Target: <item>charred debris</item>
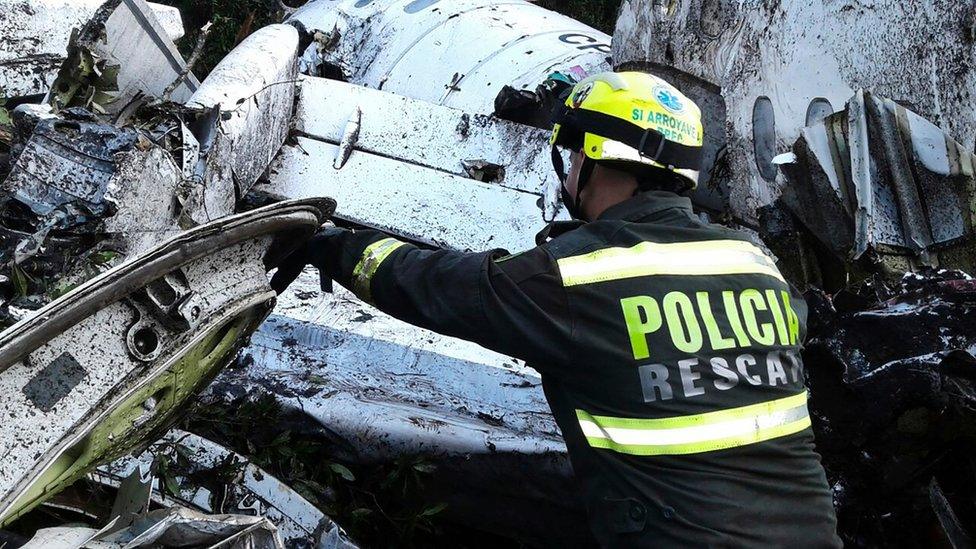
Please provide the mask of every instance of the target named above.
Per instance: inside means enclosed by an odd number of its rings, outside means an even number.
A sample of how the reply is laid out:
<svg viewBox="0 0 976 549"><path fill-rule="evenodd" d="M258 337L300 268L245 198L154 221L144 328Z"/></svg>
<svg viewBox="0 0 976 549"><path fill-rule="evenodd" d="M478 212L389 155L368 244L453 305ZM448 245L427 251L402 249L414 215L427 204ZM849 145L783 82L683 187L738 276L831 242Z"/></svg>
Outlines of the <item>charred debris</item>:
<svg viewBox="0 0 976 549"><path fill-rule="evenodd" d="M282 23L256 30L200 82L172 43L178 35L164 8L133 0L77 5L9 0L11 10L32 10L33 28L7 15L8 41L29 38L46 20L75 27L40 43L30 62L0 51L4 104L0 104L0 269L0 385L19 396L0 410L18 418L3 427L5 470L0 476L0 545L148 546L153 544L354 547L340 523L370 546L394 536L402 543L432 543L475 530L486 545L588 540L582 510L567 488L571 470L535 373L518 361L397 322L340 292L321 296L311 275L280 296L269 295L264 271L274 266L271 243L306 234L324 220L380 228L416 242L459 249L526 248L546 221L562 215L550 188L545 115L577 77L613 66L650 68L682 85L715 123L706 130L709 170L694 200L702 215L749 230L778 257L783 274L806 293L812 312L805 355L817 443L834 490L842 538L851 546L936 543L968 548L976 535L976 280L976 180L972 118L906 76L890 79L887 61L868 71L847 56L820 88L806 81L777 97L774 78L822 60L756 56L747 61L716 57L757 47L767 21L777 21L770 51L805 37L795 24L814 8L792 1L751 9L722 2L678 2L679 18L650 1L625 0L612 49L609 36L531 4L485 1L480 14L432 4L413 11L313 0ZM957 8L940 6L938 47L967 63L950 75L938 64L932 77L973 89L972 40L955 42ZM448 52L436 47L438 36L467 26L493 28L497 37ZM521 32L527 48L481 59ZM802 111L806 119L775 124L776 115ZM853 39L839 32L823 56ZM25 436L49 418L46 436ZM82 516L90 527L58 529ZM899 17L864 9L876 21ZM214 241L218 231L240 238Z"/></svg>

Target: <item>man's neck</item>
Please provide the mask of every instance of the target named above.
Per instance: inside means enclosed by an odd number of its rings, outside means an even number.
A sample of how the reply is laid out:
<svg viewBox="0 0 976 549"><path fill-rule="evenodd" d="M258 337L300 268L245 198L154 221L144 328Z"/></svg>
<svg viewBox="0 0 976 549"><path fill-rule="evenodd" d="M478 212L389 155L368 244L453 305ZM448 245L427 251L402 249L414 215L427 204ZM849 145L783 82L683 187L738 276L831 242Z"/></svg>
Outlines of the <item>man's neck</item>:
<svg viewBox="0 0 976 549"><path fill-rule="evenodd" d="M610 174L599 174L604 177L596 178L596 173L587 188L583 200L583 212L588 220L596 220L604 211L633 197L637 190L638 186L635 178L629 174L613 170L607 170Z"/></svg>

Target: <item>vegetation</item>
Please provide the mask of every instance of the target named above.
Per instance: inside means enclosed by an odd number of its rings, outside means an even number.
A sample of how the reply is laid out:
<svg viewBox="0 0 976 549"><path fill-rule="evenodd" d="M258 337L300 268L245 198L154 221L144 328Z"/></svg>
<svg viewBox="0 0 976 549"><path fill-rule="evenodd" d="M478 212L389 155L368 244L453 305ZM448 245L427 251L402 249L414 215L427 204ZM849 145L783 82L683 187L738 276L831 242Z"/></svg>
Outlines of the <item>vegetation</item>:
<svg viewBox="0 0 976 549"><path fill-rule="evenodd" d="M269 426L288 424L289 419L275 399L268 394L255 397L244 399L235 406L206 406L199 403L186 420L183 427L235 450L294 489L337 521L364 547L416 547L447 546L463 548L490 547L494 548L517 547L518 543L485 533L471 534L443 519L442 513L448 509L448 504L430 499L424 485L437 471L437 465L421 457L405 456L395 460L366 467L343 464L328 457L337 452L321 434L270 430ZM180 471L191 469L190 462L177 450L157 455L156 472L169 492L178 493L179 487L175 478ZM232 479L235 474L215 475Z"/></svg>
<svg viewBox="0 0 976 549"><path fill-rule="evenodd" d="M212 70L221 59L237 44L249 35L253 31L281 20L283 13L278 0L156 0L160 3L179 7L182 14L187 33L178 45L185 57L189 57L196 43L200 28L211 20L213 24L204 52L194 69L194 73L201 79Z"/></svg>
<svg viewBox="0 0 976 549"><path fill-rule="evenodd" d="M538 4L551 10L562 13L607 33L611 35L616 22L621 0L539 0Z"/></svg>

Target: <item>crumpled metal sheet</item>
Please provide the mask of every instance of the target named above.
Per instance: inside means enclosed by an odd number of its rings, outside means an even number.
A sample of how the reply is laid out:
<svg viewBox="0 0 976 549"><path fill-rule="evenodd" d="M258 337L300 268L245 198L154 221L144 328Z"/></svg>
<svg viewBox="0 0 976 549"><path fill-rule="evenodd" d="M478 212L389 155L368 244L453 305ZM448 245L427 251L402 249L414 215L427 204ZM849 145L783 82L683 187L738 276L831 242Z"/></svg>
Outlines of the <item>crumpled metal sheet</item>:
<svg viewBox="0 0 976 549"><path fill-rule="evenodd" d="M48 216L56 209L73 202L96 215L110 215L110 209L104 200L110 179L115 172L115 155L134 149L140 135L132 129L121 129L100 123L91 115L82 111L75 111L66 118L45 119L38 123L2 187L9 196L3 201L15 200L27 207L39 219Z"/></svg>
<svg viewBox="0 0 976 549"><path fill-rule="evenodd" d="M32 128L0 190L0 260L4 274L16 281L4 296L18 302L34 295L41 304L107 268L155 246L158 242L187 228L233 213L233 180L226 190L214 182L208 187L186 178L179 163L194 164L194 147L184 146L196 143L181 120L194 118L195 112L149 111L131 125L120 128L104 122L89 112L74 107L55 117L44 116ZM34 117L24 112L25 124Z"/></svg>
<svg viewBox="0 0 976 549"><path fill-rule="evenodd" d="M199 81L187 68L184 60L175 45L168 37L144 0L107 0L92 16L79 31L73 33L68 46L68 56L51 86L46 100L57 107L81 106L102 113L120 114L131 104L145 97L161 98L169 86L173 84L172 99L179 103L186 101L198 89ZM92 92L98 87L97 83L109 75L112 81L111 94L101 93L103 97L97 101L92 101Z"/></svg>
<svg viewBox="0 0 976 549"><path fill-rule="evenodd" d="M843 265L859 261L865 271L899 273L925 266L955 268L972 271L976 266L976 156L938 127L895 101L860 90L848 103L846 109L804 129L794 148L794 157L780 165L789 183L783 191L782 202L807 230L816 239Z"/></svg>
<svg viewBox="0 0 976 549"><path fill-rule="evenodd" d="M0 0L0 58L0 88L7 97L27 96L46 93L57 71L65 59L65 52L72 30L83 26L104 2L104 0ZM153 15L170 41L177 41L184 33L183 24L178 8L154 3L148 3Z"/></svg>
<svg viewBox="0 0 976 549"><path fill-rule="evenodd" d="M278 537L276 527L267 518L241 515L209 515L183 508L176 507L169 509L150 512L127 529L109 535L99 541L98 546L105 544L114 544L125 549L140 547L180 547L193 546L226 547L230 549L283 549L284 545Z"/></svg>
<svg viewBox="0 0 976 549"><path fill-rule="evenodd" d="M128 456L100 467L88 475L93 482L119 488L119 498L123 495L123 487L142 471L153 470L153 464L165 459L167 463L166 474L172 475L170 486L179 486L175 495L165 485L140 492L147 505L150 500L165 507L182 506L206 513L224 513L265 517L274 524L283 543L289 547L315 547L319 549L356 549L355 545L339 525L294 490L252 463L246 458L213 442L188 432L173 429L139 456Z"/></svg>
<svg viewBox="0 0 976 549"><path fill-rule="evenodd" d="M59 527L40 530L23 548L28 549L120 549L196 547L238 549L284 549L275 527L267 518L242 515L207 515L181 506L149 512L125 529L110 533L83 527Z"/></svg>
<svg viewBox="0 0 976 549"><path fill-rule="evenodd" d="M908 274L894 286L877 279L830 297L820 292L808 292L807 299L811 306L810 338L804 352L817 445L834 491L840 534L851 547L921 546L941 543L955 535L950 530L968 531L972 537L976 517L976 404L976 325L971 321L976 311L976 280L958 271L928 271L921 274ZM954 515L960 523L958 530L945 526ZM941 485L940 497L933 497L930 483Z"/></svg>

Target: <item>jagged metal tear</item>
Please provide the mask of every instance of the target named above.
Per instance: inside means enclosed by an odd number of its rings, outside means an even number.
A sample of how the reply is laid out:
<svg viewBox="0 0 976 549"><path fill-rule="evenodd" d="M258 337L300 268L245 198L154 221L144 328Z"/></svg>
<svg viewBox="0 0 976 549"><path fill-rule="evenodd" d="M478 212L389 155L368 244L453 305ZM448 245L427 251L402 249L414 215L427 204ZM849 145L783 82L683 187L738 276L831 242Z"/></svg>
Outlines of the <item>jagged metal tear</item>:
<svg viewBox="0 0 976 549"><path fill-rule="evenodd" d="M972 208L976 195L976 156L932 123L893 101L861 90L850 101L846 109L804 129L794 149L796 160L781 165L789 183L783 194L784 203L815 237L837 256L847 261L856 261L870 249L884 257L894 270L944 266L972 270L976 265L972 252L976 246L976 211Z"/></svg>
<svg viewBox="0 0 976 549"><path fill-rule="evenodd" d="M5 466L0 470L0 523L8 523L104 461L118 457L167 428L188 398L201 388L234 356L273 305L275 294L270 290L264 270L281 258L268 255L275 242L291 248L317 228L335 208L332 201L323 199L285 203L234 216L184 233L144 255L96 277L0 334L0 389L7 395L0 407L3 417L17 419L0 423L0 452Z"/></svg>
<svg viewBox="0 0 976 549"><path fill-rule="evenodd" d="M690 79L709 83L724 103L727 114L706 108L706 134L727 135L727 160L714 183L728 189L728 212L749 224L758 224L758 210L777 199L786 181L770 162L778 153L787 152L805 127L841 107L857 89L865 88L904 105L949 133L972 152L976 138L976 111L970 107L976 92L974 49L976 30L974 1L943 2L935 0L907 3L894 0L867 2L841 2L790 0L775 2L744 2L737 0L623 0L613 42L614 66L641 65L674 80Z"/></svg>

